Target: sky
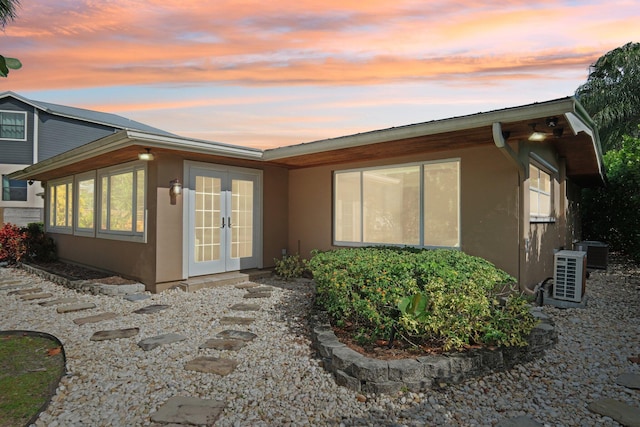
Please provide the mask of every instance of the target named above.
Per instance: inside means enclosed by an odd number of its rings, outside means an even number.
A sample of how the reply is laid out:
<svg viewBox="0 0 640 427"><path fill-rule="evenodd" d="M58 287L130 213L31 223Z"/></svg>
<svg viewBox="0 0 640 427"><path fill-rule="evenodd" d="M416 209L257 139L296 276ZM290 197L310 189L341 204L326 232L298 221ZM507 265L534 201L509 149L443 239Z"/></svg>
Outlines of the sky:
<svg viewBox="0 0 640 427"><path fill-rule="evenodd" d="M11 90L26 98L118 114L183 136L264 149L545 101L570 96L588 77L589 66L607 52L629 42L640 42L640 3L636 0L456 0L292 0L215 0L21 0L17 19L0 31L0 54L21 59L24 68L11 71L7 79L0 79L0 91Z"/></svg>

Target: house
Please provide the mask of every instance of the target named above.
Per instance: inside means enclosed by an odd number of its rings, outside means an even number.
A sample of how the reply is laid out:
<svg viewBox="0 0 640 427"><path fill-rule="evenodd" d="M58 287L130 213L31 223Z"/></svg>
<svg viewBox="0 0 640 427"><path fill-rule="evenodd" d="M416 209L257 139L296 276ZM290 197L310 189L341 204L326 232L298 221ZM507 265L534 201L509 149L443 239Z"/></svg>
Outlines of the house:
<svg viewBox="0 0 640 427"><path fill-rule="evenodd" d="M571 97L489 112L397 127L262 151L255 149L129 129L124 129L11 174L10 179L31 179L46 182L46 229L56 241L61 259L97 267L142 281L150 291L159 292L182 280L230 271L268 268L284 253L298 253L307 258L311 250L378 244L407 245L432 248L454 248L487 259L517 278L522 289L530 288L553 273L554 250L569 248L580 236L578 205L580 188L604 184L601 149L594 123L576 99ZM139 154L152 153L153 161L139 161Z"/></svg>
<svg viewBox="0 0 640 427"><path fill-rule="evenodd" d="M0 96L0 173L2 177L2 197L0 201L0 224L11 223L23 226L30 222L38 222L43 220L43 189L40 182L9 179L8 174L123 129L134 129L170 135L166 132L116 115L32 100L12 92L2 92Z"/></svg>

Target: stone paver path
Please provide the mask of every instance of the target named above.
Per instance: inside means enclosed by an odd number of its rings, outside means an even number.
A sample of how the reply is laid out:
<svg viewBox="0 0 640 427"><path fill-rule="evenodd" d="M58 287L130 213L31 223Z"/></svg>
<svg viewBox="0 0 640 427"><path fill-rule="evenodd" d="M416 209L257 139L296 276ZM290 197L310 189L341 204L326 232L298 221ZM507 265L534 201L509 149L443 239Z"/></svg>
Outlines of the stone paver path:
<svg viewBox="0 0 640 427"><path fill-rule="evenodd" d="M224 317L220 319L220 324L223 325L247 325L252 324L255 320L254 318L242 317Z"/></svg>
<svg viewBox="0 0 640 427"><path fill-rule="evenodd" d="M94 303L78 303L76 304L67 305L60 307L58 307L56 311L60 314L87 310L92 309L97 307Z"/></svg>
<svg viewBox="0 0 640 427"><path fill-rule="evenodd" d="M26 289L21 289L8 292L7 296L8 295L17 295L19 296L28 294L33 293L37 293L42 292L42 288L30 288Z"/></svg>
<svg viewBox="0 0 640 427"><path fill-rule="evenodd" d="M205 349L212 349L233 351L237 351L246 346L247 342L242 340L234 339L209 339L203 344L198 348Z"/></svg>
<svg viewBox="0 0 640 427"><path fill-rule="evenodd" d="M117 313L108 312L104 312L106 313L101 313L96 315L74 319L73 322L78 325L82 325L90 323L95 323L106 320L109 320L117 317Z"/></svg>
<svg viewBox="0 0 640 427"><path fill-rule="evenodd" d="M216 335L217 337L227 339L235 339L243 341L250 341L256 338L257 336L256 334L249 332L234 330L224 330Z"/></svg>
<svg viewBox="0 0 640 427"><path fill-rule="evenodd" d="M162 345L185 340L188 338L180 334L172 333L168 333L144 339L138 342L138 346L147 351L154 349Z"/></svg>
<svg viewBox="0 0 640 427"><path fill-rule="evenodd" d="M172 397L165 402L157 411L151 415L151 421L163 424L178 424L201 425L212 426L219 418L225 406L225 402L214 400L209 400L190 397Z"/></svg>
<svg viewBox="0 0 640 427"><path fill-rule="evenodd" d="M234 305L230 307L231 310L238 311L259 311L261 307L257 304L252 304L240 303Z"/></svg>
<svg viewBox="0 0 640 427"><path fill-rule="evenodd" d="M632 389L640 389L640 374L628 373L622 373L616 380L616 384Z"/></svg>
<svg viewBox="0 0 640 427"><path fill-rule="evenodd" d="M153 314L167 309L171 306L167 305L156 304L154 305L150 305L134 311L134 313L139 314Z"/></svg>
<svg viewBox="0 0 640 427"><path fill-rule="evenodd" d="M77 303L79 299L71 297L69 298L59 298L54 300L43 302L38 303L40 306L45 307L49 307L57 305L66 304L70 304Z"/></svg>
<svg viewBox="0 0 640 427"><path fill-rule="evenodd" d="M231 359L214 357L212 356L201 356L190 361L185 364L185 369L195 371L206 373L213 373L221 376L225 376L231 373L237 366L240 363Z"/></svg>
<svg viewBox="0 0 640 427"><path fill-rule="evenodd" d="M132 294L124 296L124 299L130 301L138 301L145 300L150 298L150 295L146 294Z"/></svg>
<svg viewBox="0 0 640 427"><path fill-rule="evenodd" d="M640 408L633 407L625 403L610 398L606 398L593 402L588 405L588 409L594 412L604 416L610 417L624 426L629 427L640 427Z"/></svg>
<svg viewBox="0 0 640 427"><path fill-rule="evenodd" d="M107 340L133 337L139 333L139 328L130 328L111 330L98 331L93 334L90 339L92 341L100 341Z"/></svg>
<svg viewBox="0 0 640 427"><path fill-rule="evenodd" d="M31 294L23 295L22 294L21 299L25 301L29 301L39 299L44 299L53 297L53 294L49 293L33 293Z"/></svg>

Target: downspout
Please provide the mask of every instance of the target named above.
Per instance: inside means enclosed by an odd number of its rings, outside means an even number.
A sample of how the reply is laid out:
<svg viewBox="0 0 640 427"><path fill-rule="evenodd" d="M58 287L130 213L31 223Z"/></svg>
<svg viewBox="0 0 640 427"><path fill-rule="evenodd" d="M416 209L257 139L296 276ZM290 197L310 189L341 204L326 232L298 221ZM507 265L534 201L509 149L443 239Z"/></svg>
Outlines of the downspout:
<svg viewBox="0 0 640 427"><path fill-rule="evenodd" d="M518 172L518 194L519 192L517 223L518 221L518 285L520 290L527 295L535 295L535 290L530 289L523 285L521 280L522 264L522 251L521 246L523 230L522 231L524 214L523 210L522 195L520 194L523 180L527 178L527 172L525 167L519 159L517 155L510 146L506 144L506 139L500 122L494 122L492 125L492 132L494 144L500 151L516 168Z"/></svg>

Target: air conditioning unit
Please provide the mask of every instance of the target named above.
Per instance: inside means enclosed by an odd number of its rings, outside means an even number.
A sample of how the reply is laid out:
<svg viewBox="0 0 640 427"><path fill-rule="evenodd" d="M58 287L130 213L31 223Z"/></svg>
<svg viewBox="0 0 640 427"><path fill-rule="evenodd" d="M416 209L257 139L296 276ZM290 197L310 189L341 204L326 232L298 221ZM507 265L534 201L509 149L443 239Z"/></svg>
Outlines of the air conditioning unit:
<svg viewBox="0 0 640 427"><path fill-rule="evenodd" d="M563 250L555 253L554 268L554 275L553 298L555 299L576 302L581 302L585 292L586 278L586 252Z"/></svg>

